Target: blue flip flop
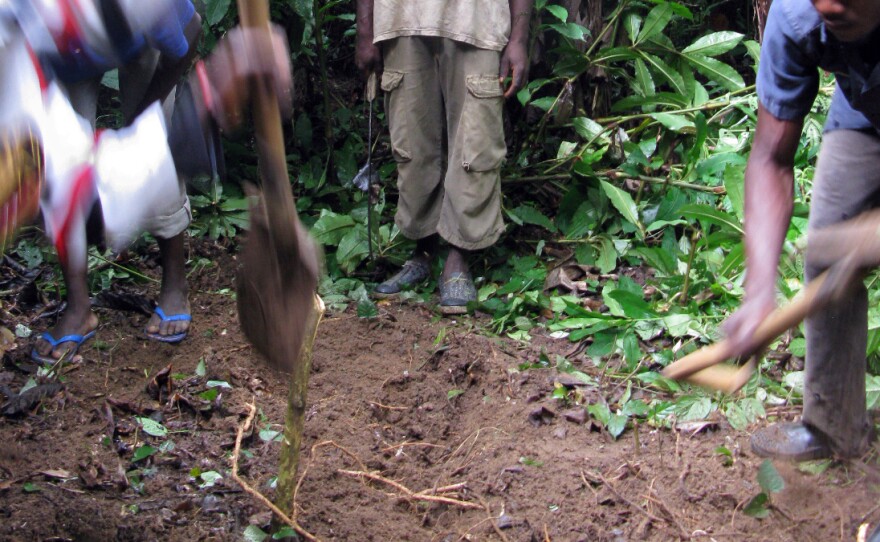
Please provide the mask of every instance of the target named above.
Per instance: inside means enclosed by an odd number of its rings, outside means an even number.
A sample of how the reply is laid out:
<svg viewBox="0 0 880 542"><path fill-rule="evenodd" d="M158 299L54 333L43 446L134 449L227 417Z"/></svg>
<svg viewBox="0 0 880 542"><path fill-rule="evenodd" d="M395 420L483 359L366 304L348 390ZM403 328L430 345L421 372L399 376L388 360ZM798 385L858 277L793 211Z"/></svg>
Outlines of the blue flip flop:
<svg viewBox="0 0 880 542"><path fill-rule="evenodd" d="M168 335L162 335L158 332L152 333L145 330L146 336L150 339L166 343L178 343L184 340L188 334L188 330L176 334ZM168 316L164 312L158 305L154 310L154 311L160 318L162 322L177 321L191 321L192 319L191 315L187 313L176 314Z"/></svg>
<svg viewBox="0 0 880 542"><path fill-rule="evenodd" d="M43 332L40 337L51 345L54 349L60 344L69 342L75 345L67 351L66 356L68 360L73 357L84 343L94 337L96 333L94 330L84 335L76 334L65 335L56 340L50 332ZM34 361L43 365L53 365L58 362L60 358L54 358L50 351L48 355L42 355L38 353L36 347L33 347L30 357Z"/></svg>

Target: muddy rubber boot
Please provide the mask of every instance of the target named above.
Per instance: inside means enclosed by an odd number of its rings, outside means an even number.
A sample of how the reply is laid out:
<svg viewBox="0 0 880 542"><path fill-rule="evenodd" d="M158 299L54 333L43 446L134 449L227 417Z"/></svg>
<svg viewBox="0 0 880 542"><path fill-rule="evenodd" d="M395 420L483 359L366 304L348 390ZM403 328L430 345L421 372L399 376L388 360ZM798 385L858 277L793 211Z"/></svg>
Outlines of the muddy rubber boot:
<svg viewBox="0 0 880 542"><path fill-rule="evenodd" d="M758 430L751 436L751 447L753 452L760 457L797 461L805 461L832 457L832 450L826 437L814 429L801 423L779 423Z"/></svg>
<svg viewBox="0 0 880 542"><path fill-rule="evenodd" d="M456 272L451 274L448 279L442 281L439 288L440 298L440 312L445 315L463 314L467 312L467 304L477 300L477 292L472 279L469 273Z"/></svg>
<svg viewBox="0 0 880 542"><path fill-rule="evenodd" d="M429 277L430 273L429 265L425 262L414 260L408 260L403 265L402 269L397 273L385 281L378 285L374 291L375 296L381 298L393 296L424 281Z"/></svg>

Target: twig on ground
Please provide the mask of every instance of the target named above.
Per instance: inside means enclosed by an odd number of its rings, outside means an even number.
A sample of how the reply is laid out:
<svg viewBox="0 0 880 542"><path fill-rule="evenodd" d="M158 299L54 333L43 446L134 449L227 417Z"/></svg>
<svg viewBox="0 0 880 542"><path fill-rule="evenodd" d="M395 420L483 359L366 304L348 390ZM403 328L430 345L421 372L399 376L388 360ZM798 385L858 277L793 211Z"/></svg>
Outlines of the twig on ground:
<svg viewBox="0 0 880 542"><path fill-rule="evenodd" d="M393 451L393 450L407 446L418 446L438 448L446 448L446 446L438 445L430 443L424 442L405 442L397 444L391 445L379 451L383 453Z"/></svg>
<svg viewBox="0 0 880 542"><path fill-rule="evenodd" d="M396 482L375 473L363 471L353 471L338 469L338 473L361 478L365 478L386 484L396 489L401 493L403 497L409 500L423 501L447 504L470 509L484 509L480 505L473 503L445 497L427 494L425 491L421 492L415 492Z"/></svg>
<svg viewBox="0 0 880 542"><path fill-rule="evenodd" d="M689 534L678 520L678 518L665 503L664 499L659 494L655 489L650 489L649 498L660 506L660 507L680 532L683 538L687 539L691 538Z"/></svg>
<svg viewBox="0 0 880 542"><path fill-rule="evenodd" d="M678 482L680 490L688 501L693 501L693 496L689 492L685 484L685 481L690 472L691 465L688 461L680 474L678 478Z"/></svg>
<svg viewBox="0 0 880 542"><path fill-rule="evenodd" d="M646 509L631 501L622 495L614 486L614 485L599 472L593 472L592 475L602 481L604 486L608 488L614 496L629 506L647 517L659 525L668 529L672 529L669 525L669 521L659 517L646 510ZM681 536L685 539L690 539L690 535L681 531L679 527L679 536Z"/></svg>
<svg viewBox="0 0 880 542"><path fill-rule="evenodd" d="M244 423L238 427L232 459L232 469L231 476L239 485L243 490L272 511L275 515L292 528L300 535L310 541L317 541L319 539L304 529L294 520L290 518L276 506L258 491L254 489L243 480L238 474L238 464L240 453L242 440L244 432L250 428L256 413L256 408L253 402L247 405L249 413Z"/></svg>
<svg viewBox="0 0 880 542"><path fill-rule="evenodd" d="M488 504L480 495L476 495L477 498L486 511L487 515L487 519L492 526L495 532L503 542L509 542L509 540L504 533L500 528L495 520L495 518ZM502 506L502 514L503 512L503 504Z"/></svg>
<svg viewBox="0 0 880 542"><path fill-rule="evenodd" d="M385 405L381 403L373 401L368 401L368 404L387 410L397 410L402 411L409 410L411 407L395 406Z"/></svg>
<svg viewBox="0 0 880 542"><path fill-rule="evenodd" d="M310 461L303 469L302 473L294 489L293 500L293 505L294 520L296 516L296 510L297 496L300 488L307 474L315 455L316 450L321 447L328 446L333 446L352 458L364 471L367 469L364 463L353 453L348 450L344 447L332 441L323 441L312 446L310 453Z"/></svg>

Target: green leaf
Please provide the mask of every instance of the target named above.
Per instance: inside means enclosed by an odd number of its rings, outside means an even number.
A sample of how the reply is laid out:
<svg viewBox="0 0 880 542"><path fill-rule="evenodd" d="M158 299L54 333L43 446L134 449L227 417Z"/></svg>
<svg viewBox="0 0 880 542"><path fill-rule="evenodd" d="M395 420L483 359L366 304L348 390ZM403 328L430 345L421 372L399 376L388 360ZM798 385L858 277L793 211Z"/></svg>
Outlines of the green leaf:
<svg viewBox="0 0 880 542"><path fill-rule="evenodd" d="M41 489L35 484L31 482L25 482L22 486L23 491L26 493L31 493L41 491Z"/></svg>
<svg viewBox="0 0 880 542"><path fill-rule="evenodd" d="M725 415L728 421L733 428L738 431L742 431L749 425L749 421L746 415L740 407L735 403L729 403L725 411Z"/></svg>
<svg viewBox="0 0 880 542"><path fill-rule="evenodd" d="M285 525L276 531L272 536L272 540L279 540L291 538L298 539L298 535L295 530L290 527Z"/></svg>
<svg viewBox="0 0 880 542"><path fill-rule="evenodd" d="M653 311L648 303L639 295L623 290L617 289L609 292L607 296L602 296L612 299L619 304L624 316L631 319L650 319L656 317L657 313Z"/></svg>
<svg viewBox="0 0 880 542"><path fill-rule="evenodd" d="M19 391L19 395L24 393L31 389L36 387L37 383L35 379L32 377L27 380L25 384Z"/></svg>
<svg viewBox="0 0 880 542"><path fill-rule="evenodd" d="M207 23L211 26L215 25L221 21L228 12L231 0L206 0L206 15Z"/></svg>
<svg viewBox="0 0 880 542"><path fill-rule="evenodd" d="M684 218L699 220L715 224L741 234L743 233L742 224L733 216L728 213L718 210L711 206L698 204L691 204L681 207L680 212Z"/></svg>
<svg viewBox="0 0 880 542"><path fill-rule="evenodd" d="M568 11L564 7L557 5L548 5L546 8L548 12L549 12L561 22L564 23L568 20Z"/></svg>
<svg viewBox="0 0 880 542"><path fill-rule="evenodd" d="M607 427L610 421L612 415L608 406L603 403L587 405L588 411L593 418L600 422L603 426Z"/></svg>
<svg viewBox="0 0 880 542"><path fill-rule="evenodd" d="M824 473L832 464L832 459L822 459L824 460L807 461L797 463L797 470L806 474L815 476Z"/></svg>
<svg viewBox="0 0 880 542"><path fill-rule="evenodd" d="M602 189L608 197L612 204L621 214L629 222L641 230L641 225L639 221L637 206L629 193L613 185L606 181L600 181Z"/></svg>
<svg viewBox="0 0 880 542"><path fill-rule="evenodd" d="M138 448L135 451L132 458L132 462L137 462L142 460L155 454L158 450L151 446L147 445L143 445Z"/></svg>
<svg viewBox="0 0 880 542"><path fill-rule="evenodd" d="M334 246L338 245L344 236L352 229L355 224L354 220L348 215L339 215L325 210L312 227L311 234L317 242L326 245Z"/></svg>
<svg viewBox="0 0 880 542"><path fill-rule="evenodd" d="M765 459L760 466L758 471L757 480L760 486L765 493L777 493L783 490L785 486L785 482L775 467L770 459Z"/></svg>
<svg viewBox="0 0 880 542"><path fill-rule="evenodd" d="M158 437L163 437L167 436L168 432L167 428L160 423L150 418L144 417L136 417L136 419L141 426L144 432L151 436Z"/></svg>
<svg viewBox="0 0 880 542"><path fill-rule="evenodd" d="M597 252L596 264L601 273L608 273L614 270L617 266L618 253L612 240L604 235L597 238L599 244L596 248Z"/></svg>
<svg viewBox="0 0 880 542"><path fill-rule="evenodd" d="M447 399L450 400L455 398L465 393L465 391L460 389L452 389L447 392Z"/></svg>
<svg viewBox="0 0 880 542"><path fill-rule="evenodd" d="M200 358L200 359L195 370L195 375L201 377L205 377L206 375L206 363L204 358Z"/></svg>
<svg viewBox="0 0 880 542"><path fill-rule="evenodd" d="M867 409L870 411L880 407L880 376L876 375L866 375L866 399Z"/></svg>
<svg viewBox="0 0 880 542"><path fill-rule="evenodd" d="M683 96L687 96L688 94L686 86L682 77L679 73L658 57L647 53L643 51L638 51L642 58L665 80L670 84L674 92Z"/></svg>
<svg viewBox="0 0 880 542"><path fill-rule="evenodd" d="M590 34L589 30L582 25L572 22L561 24L551 24L547 26L556 31L567 38L578 41L584 41L586 36Z"/></svg>
<svg viewBox="0 0 880 542"><path fill-rule="evenodd" d="M281 430L276 430L265 428L260 430L258 434L260 439L265 442L280 442L284 439Z"/></svg>
<svg viewBox="0 0 880 542"><path fill-rule="evenodd" d="M215 471L208 471L200 473L200 478L203 482L199 487L204 489L205 488L213 487L216 483L218 481L224 477L221 474Z"/></svg>
<svg viewBox="0 0 880 542"><path fill-rule="evenodd" d="M654 7L648 14L645 19L644 24L636 40L635 45L640 44L662 32L670 21L673 15L673 8L670 3L664 2Z"/></svg>
<svg viewBox="0 0 880 542"><path fill-rule="evenodd" d="M364 319L375 318L379 313L378 308L372 300L368 298L365 298L358 301L357 306L357 316L360 318L366 318Z"/></svg>
<svg viewBox="0 0 880 542"><path fill-rule="evenodd" d="M624 17L623 24L625 29L630 39L631 44L635 42L639 34L643 19L635 12L630 12Z"/></svg>
<svg viewBox="0 0 880 542"><path fill-rule="evenodd" d="M648 265L666 276L676 272L674 255L660 247L636 247L628 251L627 256L634 256L640 258Z"/></svg>
<svg viewBox="0 0 880 542"><path fill-rule="evenodd" d="M640 107L644 109L656 107L666 107L675 109L684 108L689 105L689 101L683 96L678 94L667 92L661 92L651 96L631 96L621 99L612 105L612 112L618 112L630 110L636 107Z"/></svg>
<svg viewBox="0 0 880 542"><path fill-rule="evenodd" d="M639 58L635 60L635 78L638 85L639 93L643 96L652 96L656 93L654 82L649 70L643 60Z"/></svg>
<svg viewBox="0 0 880 542"><path fill-rule="evenodd" d="M214 388L199 392L198 397L206 401L211 402L215 401L219 393L219 389Z"/></svg>
<svg viewBox="0 0 880 542"><path fill-rule="evenodd" d="M605 132L605 128L601 125L591 119L584 117L579 117L572 119L572 125L578 135L585 140L591 140L596 138Z"/></svg>
<svg viewBox="0 0 880 542"><path fill-rule="evenodd" d="M745 87L744 81L734 68L718 60L703 56L691 54L692 55L685 55L685 59L698 71L709 79L719 84L728 90L733 91L739 90Z"/></svg>
<svg viewBox="0 0 880 542"><path fill-rule="evenodd" d="M254 525L249 525L245 530L243 534L243 538L245 542L264 542L269 536L268 534L261 530L258 526Z"/></svg>
<svg viewBox="0 0 880 542"><path fill-rule="evenodd" d="M530 102L530 106L531 105L540 109L544 111L548 111L556 102L556 97L542 97L544 98L539 98Z"/></svg>
<svg viewBox="0 0 880 542"><path fill-rule="evenodd" d="M336 254L336 259L342 269L347 273L352 273L357 266L369 253L368 240L366 236L366 228L360 227L351 230L343 237L339 244Z"/></svg>
<svg viewBox="0 0 880 542"><path fill-rule="evenodd" d="M613 439L617 439L622 434L626 427L628 417L624 415L614 413L616 414L611 414L606 428Z"/></svg>
<svg viewBox="0 0 880 542"><path fill-rule="evenodd" d="M692 133L696 132L694 123L684 115L680 114L674 114L658 112L653 114L653 118L662 124L666 128L679 133Z"/></svg>
<svg viewBox="0 0 880 542"><path fill-rule="evenodd" d="M682 51L683 54L694 54L712 57L725 53L732 49L741 42L744 36L738 33L729 31L722 31L703 36Z"/></svg>
<svg viewBox="0 0 880 542"><path fill-rule="evenodd" d="M551 232L556 232L556 226L550 219L534 207L530 205L522 205L510 211L510 212L518 217L522 223L536 225L543 227Z"/></svg>
<svg viewBox="0 0 880 542"><path fill-rule="evenodd" d="M607 48L600 50L593 62L595 64L631 60L637 57L637 53L628 47L614 47L612 48Z"/></svg>
<svg viewBox="0 0 880 542"><path fill-rule="evenodd" d="M736 165L730 165L725 168L723 176L725 190L730 201L735 214L741 221L744 216L744 167L738 164Z"/></svg>
<svg viewBox="0 0 880 542"><path fill-rule="evenodd" d="M765 493L759 493L745 506L743 510L746 515L760 519L765 518L769 516L769 508L768 510L769 496Z"/></svg>

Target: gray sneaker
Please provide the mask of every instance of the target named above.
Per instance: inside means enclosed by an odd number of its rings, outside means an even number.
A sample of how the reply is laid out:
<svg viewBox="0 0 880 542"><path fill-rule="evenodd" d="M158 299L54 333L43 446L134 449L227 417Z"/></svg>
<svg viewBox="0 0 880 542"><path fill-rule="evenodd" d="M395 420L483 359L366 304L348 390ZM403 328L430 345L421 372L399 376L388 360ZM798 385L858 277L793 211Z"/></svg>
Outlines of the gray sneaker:
<svg viewBox="0 0 880 542"><path fill-rule="evenodd" d="M379 284L374 291L374 295L381 298L386 297L393 296L424 281L429 277L430 273L429 265L425 262L414 260L407 260L403 265L400 271L385 281Z"/></svg>

